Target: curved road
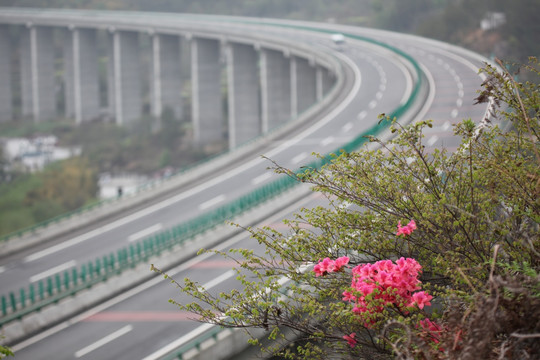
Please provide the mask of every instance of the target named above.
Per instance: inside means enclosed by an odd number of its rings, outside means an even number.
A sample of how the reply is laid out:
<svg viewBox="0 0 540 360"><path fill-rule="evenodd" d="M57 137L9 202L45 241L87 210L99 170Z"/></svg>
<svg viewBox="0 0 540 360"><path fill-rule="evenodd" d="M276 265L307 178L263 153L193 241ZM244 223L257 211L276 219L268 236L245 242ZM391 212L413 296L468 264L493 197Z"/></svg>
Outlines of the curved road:
<svg viewBox="0 0 540 360"><path fill-rule="evenodd" d="M170 297L179 300L177 290L166 281L151 281L140 286L140 292L127 293L96 309L15 346L16 359L52 358L57 359L142 359L152 354L200 325L186 320L186 314L178 313L167 301ZM255 154L243 164L176 195L163 202L102 227L98 234L68 239L70 246L60 245L24 252L2 260L0 282L3 291L16 290L20 287L63 269L79 265L123 246L130 241L163 228L169 227L237 197L272 179L274 175L267 170L268 163ZM348 41L343 51L335 54L350 65L353 72L348 75L352 90L341 106L310 126L267 149L264 155L287 167L296 168L309 161L311 152L325 153L336 149L376 122L378 114L391 112L405 99L411 88L411 79L403 64L394 56L359 41ZM452 134L451 123L469 117L478 122L486 112L485 106L471 106L481 81L476 71L482 66L480 58L446 45L408 36L378 31L335 26L338 30L373 37L402 49L415 58L421 65L430 86L428 99L419 115L421 119L430 118L434 120L434 126L426 135L427 146L445 146L452 150L457 143ZM232 273L226 271L232 266L212 257L196 259L180 266L176 277L181 278L188 274L204 284L213 284L217 291L235 286ZM282 29L278 32L321 46L333 48L327 34L321 34ZM225 246L249 247L251 242L244 234L230 240ZM295 205L290 211L302 206L309 206L321 200L314 196L307 199L308 203Z"/></svg>

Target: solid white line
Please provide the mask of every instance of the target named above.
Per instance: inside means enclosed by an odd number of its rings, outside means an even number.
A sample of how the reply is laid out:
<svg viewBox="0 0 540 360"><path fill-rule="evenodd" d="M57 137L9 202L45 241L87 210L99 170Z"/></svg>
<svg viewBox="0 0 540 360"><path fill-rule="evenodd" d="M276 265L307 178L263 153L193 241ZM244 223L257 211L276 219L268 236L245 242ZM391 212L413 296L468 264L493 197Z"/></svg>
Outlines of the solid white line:
<svg viewBox="0 0 540 360"><path fill-rule="evenodd" d="M303 152L298 155L292 158L291 161L293 164L297 164L308 156L309 155L305 152Z"/></svg>
<svg viewBox="0 0 540 360"><path fill-rule="evenodd" d="M425 116L431 107L435 98L436 92L436 86L434 78L432 74L426 66L420 63L420 67L422 71L426 76L429 85L428 87L429 91L427 100L425 101L423 106L421 110L420 110L415 118L422 120Z"/></svg>
<svg viewBox="0 0 540 360"><path fill-rule="evenodd" d="M222 194L212 199L200 204L199 207L200 210L204 210L214 206L221 202L222 202L226 199L225 195Z"/></svg>
<svg viewBox="0 0 540 360"><path fill-rule="evenodd" d="M334 137L332 136L330 136L326 138L321 141L321 145L324 146L326 146L334 142Z"/></svg>
<svg viewBox="0 0 540 360"><path fill-rule="evenodd" d="M405 77L406 81L406 86L405 91L402 98L401 99L399 104L404 105L410 97L412 93L413 89L413 80L412 76L409 72L405 65L402 62L396 61L395 64L402 72Z"/></svg>
<svg viewBox="0 0 540 360"><path fill-rule="evenodd" d="M135 241L150 235L162 229L163 227L162 223L158 223L156 224L151 226L145 229L140 231L133 234L128 237L128 241L131 242Z"/></svg>
<svg viewBox="0 0 540 360"><path fill-rule="evenodd" d="M67 269L68 269L76 265L76 260L72 260L40 273L33 276L29 279L31 283L35 282L48 277L55 274Z"/></svg>
<svg viewBox="0 0 540 360"><path fill-rule="evenodd" d="M201 286L206 290L208 290L215 286L232 277L236 274L236 271L231 269L212 280L208 282Z"/></svg>
<svg viewBox="0 0 540 360"><path fill-rule="evenodd" d="M216 325L206 323L206 324L201 325L173 342L153 353L143 358L142 360L156 360L161 358L172 351L191 340L197 337L208 330Z"/></svg>
<svg viewBox="0 0 540 360"><path fill-rule="evenodd" d="M212 179L180 194L137 212L116 221L67 241L31 255L27 256L24 260L25 263L33 261L52 254L79 243L112 230L176 203L201 192L254 166L265 161L259 157L254 159L234 168L218 177ZM282 145L272 149L265 155L268 158L272 158L287 148L291 147L321 128L330 122L350 104L354 100L357 95L361 85L361 75L360 71L355 63L343 54L337 52L336 56L340 57L351 66L351 68L355 74L355 82L351 91L343 101L317 123L305 130L296 137L282 143Z"/></svg>
<svg viewBox="0 0 540 360"><path fill-rule="evenodd" d="M74 355L77 358L79 358L116 339L124 335L133 330L133 325L128 325L116 331L88 346L76 352Z"/></svg>
<svg viewBox="0 0 540 360"><path fill-rule="evenodd" d="M252 179L251 183L254 185L260 184L261 183L271 178L272 177L272 173L270 172L266 172Z"/></svg>

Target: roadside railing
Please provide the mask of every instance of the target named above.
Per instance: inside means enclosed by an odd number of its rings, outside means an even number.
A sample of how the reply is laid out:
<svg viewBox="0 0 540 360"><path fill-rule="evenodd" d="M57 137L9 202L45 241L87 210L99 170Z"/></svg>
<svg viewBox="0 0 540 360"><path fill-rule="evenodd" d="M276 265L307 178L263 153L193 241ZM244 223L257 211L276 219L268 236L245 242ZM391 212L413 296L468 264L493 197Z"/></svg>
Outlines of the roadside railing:
<svg viewBox="0 0 540 360"><path fill-rule="evenodd" d="M62 299L73 295L79 291L90 287L135 266L140 263L147 261L150 257L158 255L199 235L249 210L292 187L297 183L290 177L283 177L214 210L208 212L196 218L119 249L115 252L108 254L82 265L78 268L71 269L31 284L26 288L21 288L18 293L13 292L0 296L0 305L1 309L0 326L57 302Z"/></svg>

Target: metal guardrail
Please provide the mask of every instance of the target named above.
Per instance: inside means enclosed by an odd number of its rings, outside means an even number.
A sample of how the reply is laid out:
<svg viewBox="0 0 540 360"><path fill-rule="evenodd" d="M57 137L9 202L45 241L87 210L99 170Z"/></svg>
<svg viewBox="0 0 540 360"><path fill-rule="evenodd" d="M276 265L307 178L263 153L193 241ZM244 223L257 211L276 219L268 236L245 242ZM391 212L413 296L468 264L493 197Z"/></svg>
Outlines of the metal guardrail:
<svg viewBox="0 0 540 360"><path fill-rule="evenodd" d="M0 321L0 326L22 317L30 313L41 309L64 298L71 296L79 291L90 287L135 266L145 261L150 257L171 249L175 246L182 244L196 236L217 226L249 210L288 189L297 183L290 177L284 177L239 198L234 201L191 220L124 247L115 252L98 258L83 265L78 269L74 268L39 281L35 284L30 284L28 288L21 288L17 297L14 291L0 297L1 314Z"/></svg>

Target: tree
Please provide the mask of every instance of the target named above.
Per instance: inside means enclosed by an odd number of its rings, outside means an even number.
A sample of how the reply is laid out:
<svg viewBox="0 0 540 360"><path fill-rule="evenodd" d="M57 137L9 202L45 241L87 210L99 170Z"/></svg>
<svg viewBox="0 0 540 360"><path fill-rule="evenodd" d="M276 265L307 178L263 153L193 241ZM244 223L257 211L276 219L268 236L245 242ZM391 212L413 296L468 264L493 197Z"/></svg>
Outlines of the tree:
<svg viewBox="0 0 540 360"><path fill-rule="evenodd" d="M330 155L331 162L320 169L314 168L297 173L275 164L276 171L313 186L314 190L326 195L330 206L301 210L284 233L267 227L246 229L266 250L262 255L249 249L237 249L219 253L237 262L239 287L227 293L213 294L188 278L175 284L195 299L192 303L182 304L173 301L180 309L194 312L202 321L235 328L264 328L274 343L263 348L291 359L376 358L495 358L512 353L532 358L539 355L540 349L534 341L540 331L539 284L540 155L538 149L540 92L538 83L517 83L509 72L488 66L483 71L488 75L476 102L494 102L493 112L478 125L466 119L455 127L455 133L462 138L461 147L452 155L443 149L427 153L423 143L422 129L432 126L430 120L404 126L392 119L392 130L397 136L387 143L371 137L369 144L357 151ZM381 271L389 276L405 263L411 263L409 275L420 276L421 284L412 278L413 288L401 293L404 285L386 286ZM520 70L540 74L537 59ZM362 293L358 288L368 284L372 289ZM517 320L505 327L504 318ZM496 325L487 332L485 324Z"/></svg>

